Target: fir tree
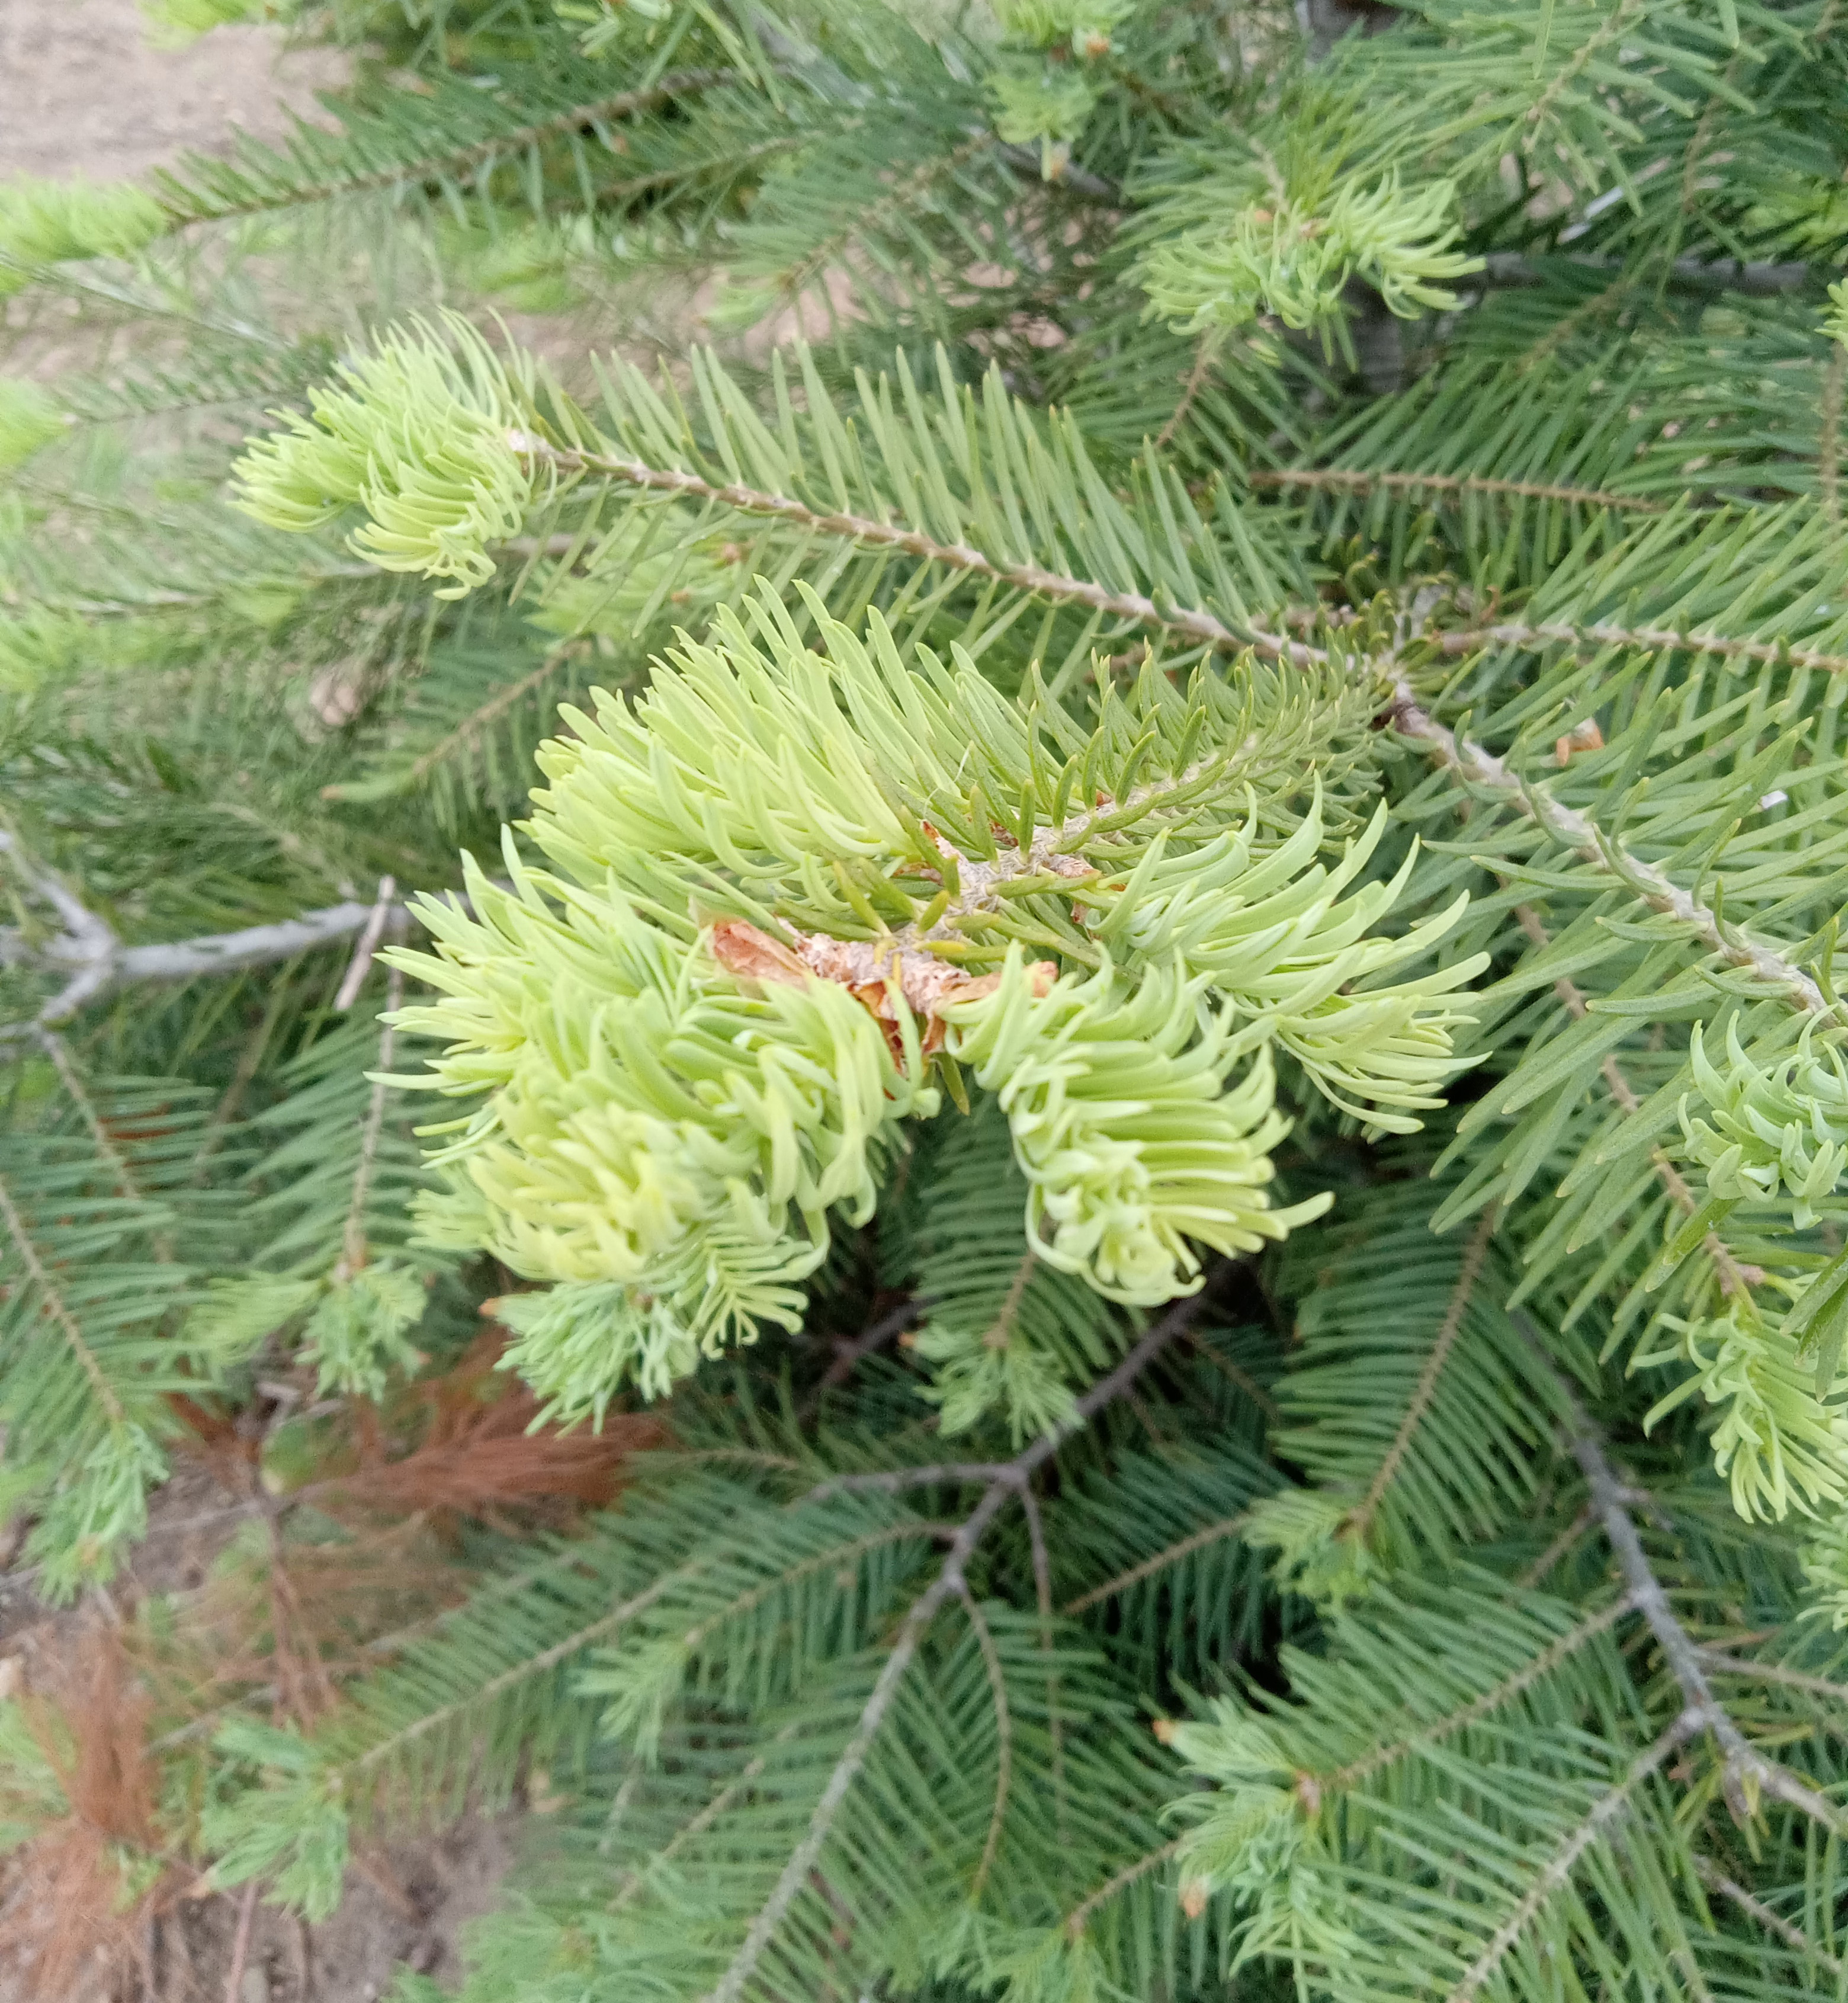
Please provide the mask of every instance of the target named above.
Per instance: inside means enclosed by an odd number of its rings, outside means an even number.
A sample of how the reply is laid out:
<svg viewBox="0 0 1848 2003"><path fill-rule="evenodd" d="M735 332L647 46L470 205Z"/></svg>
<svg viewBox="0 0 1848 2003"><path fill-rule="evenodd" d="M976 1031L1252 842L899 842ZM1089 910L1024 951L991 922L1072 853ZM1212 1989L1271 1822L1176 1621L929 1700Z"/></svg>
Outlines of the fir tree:
<svg viewBox="0 0 1848 2003"><path fill-rule="evenodd" d="M1833 0L1423 0L1354 18L1212 0L1003 0L993 16L807 0L345 0L279 11L366 51L330 128L122 186L0 187L0 797L3 1492L44 1596L116 1596L107 1678L0 1702L0 1817L110 1944L202 1872L320 1917L379 1830L543 1792L566 1803L473 1950L470 2003L890 1999L1752 1998L1848 1994L1848 1018L1832 973L1848 862L1841 416L1848 366L1848 58ZM130 1590L151 1498L182 1455L219 1468L232 1538L203 1589ZM275 7L155 0L153 29L178 38ZM75 1751L103 1708L119 1788L103 1798Z"/></svg>

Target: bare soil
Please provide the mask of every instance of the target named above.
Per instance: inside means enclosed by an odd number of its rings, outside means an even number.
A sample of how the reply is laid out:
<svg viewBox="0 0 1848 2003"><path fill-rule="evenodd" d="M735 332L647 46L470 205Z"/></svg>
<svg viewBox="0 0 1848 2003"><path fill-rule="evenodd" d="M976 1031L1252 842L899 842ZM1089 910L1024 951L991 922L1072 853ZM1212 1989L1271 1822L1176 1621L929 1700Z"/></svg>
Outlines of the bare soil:
<svg viewBox="0 0 1848 2003"><path fill-rule="evenodd" d="M180 50L151 50L144 41L138 0L0 0L0 177L23 173L49 177L79 173L94 180L139 177L185 150L222 151L236 128L273 138L286 131L288 112L313 115L315 92L337 82L342 71L339 57L327 50L283 51L274 31L260 27L225 27Z"/></svg>

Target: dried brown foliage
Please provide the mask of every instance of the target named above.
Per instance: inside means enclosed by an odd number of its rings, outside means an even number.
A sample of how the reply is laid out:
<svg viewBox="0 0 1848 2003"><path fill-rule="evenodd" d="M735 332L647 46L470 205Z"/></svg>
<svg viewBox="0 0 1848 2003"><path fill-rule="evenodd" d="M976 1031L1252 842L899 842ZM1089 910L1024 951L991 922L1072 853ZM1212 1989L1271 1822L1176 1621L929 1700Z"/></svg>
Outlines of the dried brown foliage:
<svg viewBox="0 0 1848 2003"><path fill-rule="evenodd" d="M148 1643L144 1662L161 1692L162 1712L187 1719L231 1701L266 1702L274 1716L309 1722L337 1702L340 1683L376 1664L393 1637L459 1601L469 1588L454 1535L460 1519L529 1527L535 1515L562 1529L578 1510L606 1505L617 1494L626 1456L662 1442L666 1429L657 1417L613 1415L598 1434L534 1425L540 1408L529 1391L496 1368L508 1337L491 1324L454 1365L408 1386L381 1407L357 1402L321 1419L307 1419L307 1472L286 1494L271 1494L262 1477L260 1431L189 1398L173 1401L196 1452L226 1487L246 1496L249 1514L186 1609L184 1650Z"/></svg>
<svg viewBox="0 0 1848 2003"><path fill-rule="evenodd" d="M306 1724L338 1702L342 1681L378 1663L403 1632L464 1596L470 1582L453 1535L459 1519L543 1519L557 1527L617 1495L626 1456L665 1438L658 1417L615 1415L596 1434L536 1424L540 1408L529 1391L495 1369L508 1338L491 1324L453 1368L421 1379L379 1408L361 1404L300 1421L309 1438L307 1477L281 1495L265 1477L262 1421L222 1413L208 1398L176 1396L169 1401L194 1452L232 1495L209 1576L187 1592L177 1626L116 1608L106 1617L50 1622L19 1713L35 1757L0 1762L0 1820L32 1832L0 1866L0 1995L100 2002L131 1973L149 1917L197 1874L181 1864L190 1831L162 1826L162 1749L194 1748L225 1706L255 1703Z"/></svg>
<svg viewBox="0 0 1848 2003"><path fill-rule="evenodd" d="M147 1743L152 1697L128 1659L119 1628L101 1618L86 1623L47 1673L50 1687L21 1694L19 1710L62 1805L9 1860L0 1914L0 1962L29 1996L65 1996L82 1978L86 1995L99 1996L134 1954L148 1910L173 1888L168 1873L129 1875L129 1859L159 1851L158 1771ZM29 1796L7 1804L25 1820L58 1805L26 1774L9 1773L8 1781Z"/></svg>
<svg viewBox="0 0 1848 2003"><path fill-rule="evenodd" d="M300 1493L322 1508L397 1515L425 1512L491 1519L511 1508L543 1503L598 1508L614 1499L626 1456L662 1443L666 1431L659 1418L645 1414L612 1414L597 1433L535 1425L540 1407L530 1390L495 1369L507 1338L497 1327L486 1330L453 1369L410 1386L391 1411L356 1426L355 1466L320 1480ZM409 1450L392 1456L390 1440L412 1438Z"/></svg>

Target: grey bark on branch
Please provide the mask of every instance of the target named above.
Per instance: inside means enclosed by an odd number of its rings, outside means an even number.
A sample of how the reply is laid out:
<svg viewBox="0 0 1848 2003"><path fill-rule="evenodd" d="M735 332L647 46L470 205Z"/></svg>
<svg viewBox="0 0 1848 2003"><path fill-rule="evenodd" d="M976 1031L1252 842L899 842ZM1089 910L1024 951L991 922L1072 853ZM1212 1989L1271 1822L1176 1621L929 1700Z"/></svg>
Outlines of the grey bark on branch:
<svg viewBox="0 0 1848 2003"><path fill-rule="evenodd" d="M147 981L179 981L270 963L363 934L379 909L378 904L349 900L286 920L187 940L126 946L105 920L87 908L55 873L31 861L13 837L0 829L0 857L8 859L30 890L52 907L64 929L44 942L32 942L18 928L0 928L0 967L20 967L62 977L63 984L31 1019L0 1026L0 1045L32 1040L71 1020L83 1007L121 987ZM387 915L401 926L404 914L400 906Z"/></svg>
<svg viewBox="0 0 1848 2003"><path fill-rule="evenodd" d="M1723 1757L1721 1785L1729 1809L1741 1826L1754 1819L1759 1795L1769 1796L1808 1816L1833 1835L1848 1835L1848 1816L1786 1768L1769 1760L1748 1739L1714 1693L1700 1648L1675 1615L1668 1595L1651 1564L1631 1510L1649 1500L1646 1494L1620 1479L1609 1458L1601 1433L1528 1316L1512 1309L1510 1320L1550 1375L1568 1420L1570 1448L1588 1486L1592 1508L1609 1543L1633 1607L1643 1615L1684 1701L1683 1719L1697 1721L1713 1738Z"/></svg>
<svg viewBox="0 0 1848 2003"><path fill-rule="evenodd" d="M1031 1477L1097 1414L1126 1392L1150 1362L1199 1317L1231 1262L1221 1262L1210 1271L1199 1291L1170 1305L1113 1369L1077 1400L1068 1423L1036 1439L1010 1463L961 1468L909 1471L953 1479L983 1479L987 1484L950 1542L940 1572L907 1613L854 1732L823 1789L807 1828L728 1966L704 2003L739 2003L761 1958L816 1865L833 1826L876 1739L930 1624L947 1602L966 1592L966 1567L981 1540L1011 1498L1026 1496ZM850 1485L846 1481L823 1484L803 1501L812 1500Z"/></svg>

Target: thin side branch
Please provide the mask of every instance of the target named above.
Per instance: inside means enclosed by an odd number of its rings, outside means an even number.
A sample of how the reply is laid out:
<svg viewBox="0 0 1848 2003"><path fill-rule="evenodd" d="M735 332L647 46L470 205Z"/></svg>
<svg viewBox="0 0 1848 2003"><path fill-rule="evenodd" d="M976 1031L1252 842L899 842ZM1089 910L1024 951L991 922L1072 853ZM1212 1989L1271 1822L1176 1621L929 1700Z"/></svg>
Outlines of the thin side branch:
<svg viewBox="0 0 1848 2003"><path fill-rule="evenodd" d="M1557 1638L1499 1683L1453 1712L1325 1775L1299 1776L1298 1792L1306 1792L1306 1784L1312 1783L1318 1802L1326 1792L1347 1790L1363 1782L1406 1755L1490 1716L1609 1629L1635 1607L1633 1598L1625 1595Z"/></svg>
<svg viewBox="0 0 1848 2003"><path fill-rule="evenodd" d="M1127 1590L1174 1565L1195 1552L1241 1534L1250 1522L1250 1512L1244 1512L1204 1526L1071 1601L1060 1610L1064 1617L1071 1617Z"/></svg>
<svg viewBox="0 0 1848 2003"><path fill-rule="evenodd" d="M1802 289L1811 281L1812 267L1804 262L1745 261L1685 257L1675 260L1672 267L1672 278L1679 287L1701 292L1734 292L1753 296L1771 296ZM1541 284L1546 281L1543 264L1519 253L1490 253L1485 260L1485 277L1499 285ZM1616 260L1576 256L1569 260L1572 265L1592 270L1618 270Z"/></svg>
<svg viewBox="0 0 1848 2003"><path fill-rule="evenodd" d="M911 1296L873 1322L858 1337L840 1341L817 1389L819 1392L834 1388L848 1379L860 1362L878 1351L914 1324L930 1306L930 1297Z"/></svg>
<svg viewBox="0 0 1848 2003"><path fill-rule="evenodd" d="M1742 1265L1715 1231L1710 1229L1704 1236L1703 1250L1715 1270L1722 1293L1728 1296L1745 1295L1766 1277L1761 1267ZM1692 1217L1698 1206L1693 1193L1666 1151L1658 1145L1651 1149L1651 1159L1660 1182L1679 1212ZM1641 1103L1612 1053L1606 1053L1600 1068L1609 1094L1626 1117L1635 1115ZM1575 1021L1584 1020L1590 1012L1583 994L1569 977L1561 975L1553 981L1554 991ZM1549 935L1531 906L1516 905L1514 914L1528 937L1542 948L1549 942Z"/></svg>
<svg viewBox="0 0 1848 2003"><path fill-rule="evenodd" d="M117 1394L71 1310L54 1285L21 1214L3 1180L0 1177L0 1220L12 1239L23 1270L37 1288L46 1313L58 1327L88 1380L111 1426L120 1428L127 1424L126 1415Z"/></svg>
<svg viewBox="0 0 1848 2003"><path fill-rule="evenodd" d="M1399 733L1423 748L1472 792L1490 795L1528 816L1560 844L1615 878L1648 907L1677 920L1715 956L1781 991L1792 1006L1811 1014L1839 1019L1839 1015L1808 972L1777 950L1722 922L1718 913L1674 883L1658 865L1637 858L1582 813L1560 802L1542 788L1531 784L1484 747L1458 736L1420 704L1408 682L1398 680L1389 718Z"/></svg>
<svg viewBox="0 0 1848 2003"><path fill-rule="evenodd" d="M997 1764L995 1797L983 1853L970 1885L969 1896L972 1903L980 1898L999 1850L1011 1786L1012 1725L1003 1669L991 1631L974 1596L965 1583L959 1592L983 1657L994 1704L997 1739Z"/></svg>
<svg viewBox="0 0 1848 2003"><path fill-rule="evenodd" d="M1089 1420L1126 1392L1156 1355L1195 1321L1207 1304L1210 1287L1175 1303L1155 1322L1118 1364L1077 1400L1070 1423L1035 1440L990 1481L952 1540L938 1575L908 1610L855 1729L818 1799L809 1825L726 1970L704 2003L739 2003L765 1951L819 1863L830 1830L861 1771L931 1623L948 1600L967 1591L966 1567L978 1545L1008 1500Z"/></svg>
<svg viewBox="0 0 1848 2003"><path fill-rule="evenodd" d="M820 1501L837 1494L857 1492L898 1493L912 1487L949 1484L1015 1484L1014 1463L941 1463L832 1477L815 1486L798 1499L800 1505Z"/></svg>
<svg viewBox="0 0 1848 2003"><path fill-rule="evenodd" d="M180 205L185 191L177 185L163 203L176 227L218 221L429 180L438 174L463 175L550 138L662 107L677 97L735 81L737 72L727 68L707 68L670 74L651 87L624 92L568 110L511 132L430 159L291 191L284 202L259 197L242 203L201 210Z"/></svg>
<svg viewBox="0 0 1848 2003"><path fill-rule="evenodd" d="M1833 341L1824 375L1822 425L1818 458L1818 484L1825 516L1832 524L1840 519L1839 478L1839 447L1843 401L1845 367L1848 367L1848 350L1839 341Z"/></svg>
<svg viewBox="0 0 1848 2003"><path fill-rule="evenodd" d="M1708 1890L1719 1893L1766 1930L1839 1980L1848 1973L1848 1963L1825 1951L1795 1925L1754 1896L1703 1855L1694 1858L1695 1872Z"/></svg>
<svg viewBox="0 0 1848 2003"><path fill-rule="evenodd" d="M243 1981L258 1890L257 1882L253 1879L246 1887L239 1904L225 1991L225 2003L241 2003L244 1995Z"/></svg>
<svg viewBox="0 0 1848 2003"><path fill-rule="evenodd" d="M1651 1567L1630 1509L1641 1492L1620 1479L1607 1456L1602 1437L1572 1386L1553 1360L1530 1320L1517 1309L1511 1319L1552 1376L1570 1421L1570 1445L1589 1487L1591 1503L1615 1557L1630 1602L1643 1615L1686 1704L1683 1718L1698 1715L1724 1755L1722 1785L1730 1809L1741 1825L1752 1819L1759 1795L1769 1796L1808 1816L1830 1833L1848 1836L1848 1816L1788 1771L1767 1760L1745 1736L1714 1696L1701 1648L1675 1615L1665 1590Z"/></svg>
<svg viewBox="0 0 1848 2003"><path fill-rule="evenodd" d="M1528 1891L1448 1996L1446 2003L1472 2003L1546 1904L1568 1882L1583 1854L1627 1812L1634 1792L1661 1767L1673 1752L1711 1722L1704 1712L1697 1708L1682 1712L1672 1725L1631 1763L1620 1779L1602 1795L1539 1874Z"/></svg>
<svg viewBox="0 0 1848 2003"><path fill-rule="evenodd" d="M513 440L522 453L566 474L586 473L641 488L713 502L746 514L780 520L795 527L849 540L866 547L896 551L925 561L1063 603L1174 634L1186 641L1232 654L1251 649L1268 659L1308 667L1326 659L1320 650L1255 627L1239 634L1203 609L1177 607L1166 611L1141 593L1112 592L1100 585L1029 565L1004 563L967 544L938 543L918 530L850 513L819 512L793 498L733 483L721 485L679 468L658 467L606 453L588 453L554 448L523 432Z"/></svg>
<svg viewBox="0 0 1848 2003"><path fill-rule="evenodd" d="M1372 1521L1431 1406L1445 1364L1462 1327L1463 1318L1481 1274L1497 1220L1497 1210L1493 1204L1485 1212L1464 1253L1458 1277L1434 1339L1397 1431L1363 1499L1348 1519L1345 1530L1357 1542L1364 1542Z"/></svg>
<svg viewBox="0 0 1848 2003"><path fill-rule="evenodd" d="M1253 488L1298 488L1365 495L1378 491L1417 493L1428 492L1549 500L1595 508L1651 514L1667 512L1666 505L1640 495L1551 483L1492 478L1486 476L1326 467L1259 469L1249 475Z"/></svg>
<svg viewBox="0 0 1848 2003"><path fill-rule="evenodd" d="M1069 1939L1076 1940L1084 1933L1092 1914L1134 1883L1174 1859L1182 1850L1185 1838L1178 1838L1147 1854L1123 1869L1087 1897L1065 1917L1064 1931Z"/></svg>
<svg viewBox="0 0 1848 2003"><path fill-rule="evenodd" d="M1703 1662L1714 1674L1740 1676L1752 1681L1795 1690L1839 1705L1848 1712L1848 1685L1825 1677L1795 1670L1783 1665L1740 1658L1720 1648L1703 1644L1698 1650Z"/></svg>
<svg viewBox="0 0 1848 2003"><path fill-rule="evenodd" d="M383 1131L389 1087L383 1075L390 1071L395 1048L396 1029L390 1018L402 1005L405 978L401 970L393 967L389 977L384 1021L380 1033L377 1059L378 1072L370 1097L343 1236L342 1251L334 1275L337 1280L349 1280L367 1263L365 1211Z"/></svg>
<svg viewBox="0 0 1848 2003"><path fill-rule="evenodd" d="M1441 652L1453 658L1493 644L1532 651L1556 645L1591 652L1609 647L1711 654L1771 666L1789 665L1833 673L1848 673L1848 657L1789 645L1786 641L1751 640L1707 631L1688 632L1664 627L1632 627L1608 620L1580 626L1562 621L1532 622L1508 621L1433 636Z"/></svg>
<svg viewBox="0 0 1848 2003"><path fill-rule="evenodd" d="M65 929L42 944L30 944L17 928L0 928L0 967L20 967L63 977L65 984L30 1021L0 1026L0 1046L25 1041L71 1021L84 1007L117 988L145 981L181 981L274 963L351 938L366 926L374 907L353 900L306 914L298 918L179 942L125 947L105 921L82 907L51 874L26 865L10 837L0 830L0 854L11 853L32 888L54 904Z"/></svg>

